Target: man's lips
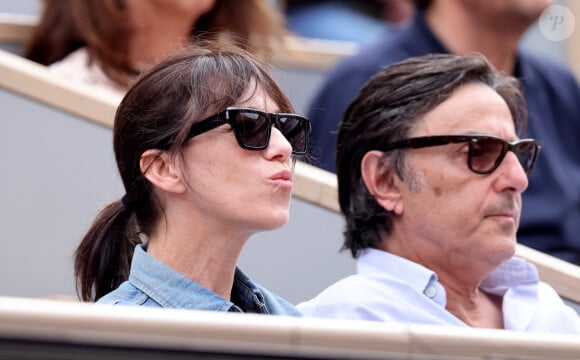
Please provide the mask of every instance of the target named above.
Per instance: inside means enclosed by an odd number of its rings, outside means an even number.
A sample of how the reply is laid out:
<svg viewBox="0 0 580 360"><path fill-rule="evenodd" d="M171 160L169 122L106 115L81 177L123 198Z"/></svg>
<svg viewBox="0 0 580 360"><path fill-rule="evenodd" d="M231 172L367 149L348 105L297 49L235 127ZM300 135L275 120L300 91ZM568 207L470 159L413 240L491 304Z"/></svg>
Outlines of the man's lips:
<svg viewBox="0 0 580 360"><path fill-rule="evenodd" d="M499 210L501 211L495 211L489 212L485 215L485 219L486 218L510 219L516 221L518 217L518 213L512 210Z"/></svg>
<svg viewBox="0 0 580 360"><path fill-rule="evenodd" d="M512 213L492 213L494 214L489 214L485 216L488 217L497 217L514 218L515 220L515 215Z"/></svg>

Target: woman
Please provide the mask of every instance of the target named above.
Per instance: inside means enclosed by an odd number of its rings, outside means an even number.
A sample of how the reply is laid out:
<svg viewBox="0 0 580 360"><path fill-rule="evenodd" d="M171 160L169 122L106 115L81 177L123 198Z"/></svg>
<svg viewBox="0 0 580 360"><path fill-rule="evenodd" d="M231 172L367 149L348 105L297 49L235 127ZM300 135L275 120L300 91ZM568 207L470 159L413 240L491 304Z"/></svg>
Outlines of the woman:
<svg viewBox="0 0 580 360"><path fill-rule="evenodd" d="M44 65L51 65L51 70L69 79L111 90L121 95L125 93L137 74L157 62L180 45L190 43L194 39L206 34L235 38L239 45L246 47L250 46L261 55L268 56L272 39L284 35L283 18L267 1L259 0L170 0L82 0L44 0L44 12L23 56Z"/></svg>
<svg viewBox="0 0 580 360"><path fill-rule="evenodd" d="M311 124L306 118L292 114L292 107L282 91L268 74L265 66L241 49L213 42L196 46L172 57L155 67L138 81L125 96L116 114L114 129L114 148L118 167L126 192L124 197L106 207L98 216L77 250L75 264L78 291L82 300L148 306L298 315L293 306L254 283L235 266L247 238L257 232L279 228L287 222L292 185L292 155L305 155Z"/></svg>

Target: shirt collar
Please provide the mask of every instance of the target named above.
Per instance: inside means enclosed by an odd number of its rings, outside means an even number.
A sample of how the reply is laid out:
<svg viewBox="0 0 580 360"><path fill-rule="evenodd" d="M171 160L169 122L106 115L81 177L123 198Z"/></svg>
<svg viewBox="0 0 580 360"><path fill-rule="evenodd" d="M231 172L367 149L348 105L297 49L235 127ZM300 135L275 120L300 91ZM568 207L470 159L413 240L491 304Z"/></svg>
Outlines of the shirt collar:
<svg viewBox="0 0 580 360"><path fill-rule="evenodd" d="M380 250L369 248L362 251L357 262L357 272L363 276L389 278L395 281L404 281L410 286L414 287L416 291L426 293L428 288L435 287L438 295L443 287L438 283L436 273L429 269L419 264L393 254ZM480 286L481 289L492 294L502 296L511 288L525 284L534 284L539 282L539 277L536 267L524 260L514 257L503 263L483 280Z"/></svg>
<svg viewBox="0 0 580 360"><path fill-rule="evenodd" d="M357 261L357 273L364 276L388 278L396 282L403 282L408 286L414 288L415 291L425 294L436 301L445 304L446 299L443 287L438 283L436 273L429 269L417 263L411 261L399 256L378 249L367 248L362 251ZM434 293L430 294L431 289L436 289Z"/></svg>
<svg viewBox="0 0 580 360"><path fill-rule="evenodd" d="M539 276L536 268L525 260L517 258L511 258L511 259L503 263L483 280L480 286L483 290L489 293L502 296L511 288L527 284L534 284L539 282Z"/></svg>

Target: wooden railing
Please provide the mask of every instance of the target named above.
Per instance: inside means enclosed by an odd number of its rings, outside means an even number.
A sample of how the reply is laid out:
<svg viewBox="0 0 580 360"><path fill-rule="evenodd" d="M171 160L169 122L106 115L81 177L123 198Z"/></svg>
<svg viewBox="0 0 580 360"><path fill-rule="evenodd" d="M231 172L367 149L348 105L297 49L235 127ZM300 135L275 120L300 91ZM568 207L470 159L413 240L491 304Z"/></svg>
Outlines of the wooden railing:
<svg viewBox="0 0 580 360"><path fill-rule="evenodd" d="M96 90L92 87L64 82L56 75L49 72L47 68L0 49L0 87L74 114L80 117L107 127L112 128L114 116L120 98L108 92ZM517 245L516 255L534 263L537 267L542 280L552 285L562 297L580 303L580 267L571 264L522 245ZM336 175L304 163L298 162L295 171L295 185L294 196L331 211L338 212ZM285 66L327 66L341 57L357 50L352 47L341 47L345 44L331 42L322 47L320 42L304 42L295 39L288 41L288 48L282 60ZM25 41L35 21L34 17L19 17L0 14L0 41Z"/></svg>
<svg viewBox="0 0 580 360"><path fill-rule="evenodd" d="M38 20L36 16L23 15L6 13L0 13L0 43L9 43L24 44L29 39Z"/></svg>
<svg viewBox="0 0 580 360"><path fill-rule="evenodd" d="M76 115L107 127L112 128L115 112L121 98L109 92L81 84L73 84L63 80L58 76L49 72L46 67L25 59L9 52L0 50L0 87L4 88Z"/></svg>
<svg viewBox="0 0 580 360"><path fill-rule="evenodd" d="M149 308L143 307L115 307L57 301L0 297L0 357L9 358L44 359L50 351L50 358L102 358L115 359L143 357L149 359L217 358L222 359L274 358L283 359L486 359L577 359L580 352L580 336L569 335L526 333L484 329L413 325L372 322L301 318Z"/></svg>

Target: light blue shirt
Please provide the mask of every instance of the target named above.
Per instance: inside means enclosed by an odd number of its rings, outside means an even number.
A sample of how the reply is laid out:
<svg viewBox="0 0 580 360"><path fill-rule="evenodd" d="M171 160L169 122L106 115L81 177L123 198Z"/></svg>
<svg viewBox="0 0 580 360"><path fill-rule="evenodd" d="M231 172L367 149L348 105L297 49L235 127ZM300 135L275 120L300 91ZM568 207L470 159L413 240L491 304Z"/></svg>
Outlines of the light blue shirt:
<svg viewBox="0 0 580 360"><path fill-rule="evenodd" d="M227 300L195 282L182 275L147 253L141 244L135 247L129 279L121 284L118 288L99 299L97 303L187 309L213 311L244 312L297 316L301 316L295 307L281 298L256 284L240 270L236 268L232 293L232 301Z"/></svg>
<svg viewBox="0 0 580 360"><path fill-rule="evenodd" d="M428 324L467 327L468 325L445 309L446 301L446 293L444 288L438 281L436 273L416 263L390 253L373 249L364 249L357 261L357 274L340 280L326 289L312 300L299 304L298 308L305 316L331 318L367 320L400 323ZM506 262L485 278L480 287L485 292L503 297L502 309L505 329L518 331L580 334L580 319L575 311L564 303L552 287L544 283L540 283L536 267L516 257Z"/></svg>

